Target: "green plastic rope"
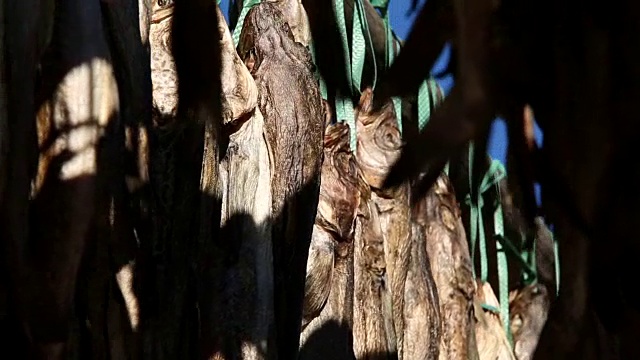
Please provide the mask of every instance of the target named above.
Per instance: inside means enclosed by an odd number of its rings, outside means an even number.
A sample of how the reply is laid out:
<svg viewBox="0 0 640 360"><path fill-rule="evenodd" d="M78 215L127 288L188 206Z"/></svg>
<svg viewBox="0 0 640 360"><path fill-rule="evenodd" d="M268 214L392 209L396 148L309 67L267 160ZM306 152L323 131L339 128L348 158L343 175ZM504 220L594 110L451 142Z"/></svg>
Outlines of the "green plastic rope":
<svg viewBox="0 0 640 360"><path fill-rule="evenodd" d="M338 91L336 95L336 114L339 120L344 120L351 129L350 136L350 146L353 151L357 145L356 126L351 95L355 95L359 96L361 92L361 84L366 52L365 46L370 46L372 55L374 53L372 39L368 25L363 0L355 0L352 23L352 41L349 45L344 8L344 0L333 0L333 8L336 16L336 20L341 37L347 77L347 84L352 94L342 94ZM374 60L374 88L377 74L375 59Z"/></svg>
<svg viewBox="0 0 640 360"><path fill-rule="evenodd" d="M232 35L234 43L237 46L245 18L249 10L254 6L260 3L262 0L244 0L242 8Z"/></svg>
<svg viewBox="0 0 640 360"><path fill-rule="evenodd" d="M361 90L361 83L365 60L365 43L363 29L363 24L361 10L359 4L361 0L354 0L354 4L352 24L352 35L351 58L351 77L353 80L353 90L355 94L360 94ZM366 18L364 22L366 24Z"/></svg>
<svg viewBox="0 0 640 360"><path fill-rule="evenodd" d="M498 194L494 208L494 231L496 238L497 262L497 266L499 282L499 296L501 319L508 339L513 347L513 338L510 326L509 303L509 283L507 254L504 248L498 238L504 239L504 226L503 211L500 199L500 189L499 182L496 182L495 187ZM496 171L496 176L501 177L505 177L505 170L501 163L494 160L492 164L497 162Z"/></svg>
<svg viewBox="0 0 640 360"><path fill-rule="evenodd" d="M352 72L351 67L351 55L349 50L349 46L344 11L344 4L343 0L333 0L333 6L336 17L337 26L340 32L342 43L342 47L345 63L347 84L349 89L353 89L353 81L351 77ZM356 145L357 143L355 119L353 109L353 104L349 98L345 98L343 94L338 90L336 93L336 105L335 103L337 119L340 120L344 120L350 129L350 147L352 151L355 151Z"/></svg>
<svg viewBox="0 0 640 360"><path fill-rule="evenodd" d="M484 230L483 212L484 202L483 194L493 187L499 188L499 182L507 175L503 165L498 160L493 160L489 168L483 177L478 190L476 199L471 199L470 193L466 195L465 201L470 207L470 248L472 264L475 264L475 257L476 245L479 245L481 274L480 278L483 283L486 283L488 279L488 267L486 241ZM509 309L508 266L505 246L502 245L509 242L505 240L504 231L504 226L503 211L498 196L493 206L494 233L496 242L498 275L499 281L499 298L501 319L509 341L512 342L512 336L510 331L509 318ZM469 180L471 187L472 183L471 175L473 171L472 165L473 161L474 148L471 144L469 151L469 171L470 175ZM475 277L475 265L472 269Z"/></svg>
<svg viewBox="0 0 640 360"><path fill-rule="evenodd" d="M393 33L390 24L388 9L388 1L386 2L380 1L381 5L384 5L384 8L381 8L384 14L383 19L383 23L385 27L386 36L385 49L385 68L389 69L395 58L396 54L394 47L395 41ZM402 101L400 97L392 97L392 100L397 119L398 127L401 134L403 130L402 125Z"/></svg>

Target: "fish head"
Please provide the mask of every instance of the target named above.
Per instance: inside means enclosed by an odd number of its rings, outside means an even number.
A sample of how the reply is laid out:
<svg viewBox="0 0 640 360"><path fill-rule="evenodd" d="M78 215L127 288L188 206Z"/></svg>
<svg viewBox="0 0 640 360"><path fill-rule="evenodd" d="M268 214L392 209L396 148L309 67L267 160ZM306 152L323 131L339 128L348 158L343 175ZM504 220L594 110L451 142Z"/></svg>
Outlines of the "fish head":
<svg viewBox="0 0 640 360"><path fill-rule="evenodd" d="M263 2L256 5L248 11L244 21L238 47L238 52L245 62L252 73L254 69L258 68L262 60L282 50L285 42L289 41L294 42L293 34L282 13L274 3Z"/></svg>
<svg viewBox="0 0 640 360"><path fill-rule="evenodd" d="M376 111L372 110L373 94L372 89L366 89L362 94L356 112L357 145L356 152L356 158L361 168L364 179L372 188L382 189L384 181L389 171L401 154L403 143L398 124L398 120L391 102L387 102L381 109Z"/></svg>
<svg viewBox="0 0 640 360"><path fill-rule="evenodd" d="M345 123L337 123L327 125L324 137L324 159L321 172L321 182L318 212L331 231L335 233L338 241L350 241L354 235L355 220L361 192L361 182L359 182L359 168L350 149L350 129Z"/></svg>

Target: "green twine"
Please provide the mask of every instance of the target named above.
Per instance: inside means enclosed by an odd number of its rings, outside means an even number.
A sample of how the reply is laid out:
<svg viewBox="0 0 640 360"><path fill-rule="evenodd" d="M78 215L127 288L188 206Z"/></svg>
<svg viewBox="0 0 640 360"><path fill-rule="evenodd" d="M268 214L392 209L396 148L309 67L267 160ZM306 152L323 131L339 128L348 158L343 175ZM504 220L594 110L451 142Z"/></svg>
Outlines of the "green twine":
<svg viewBox="0 0 640 360"><path fill-rule="evenodd" d="M466 195L465 201L470 207L470 242L471 262L475 264L475 259L476 245L479 245L480 259L480 278L483 283L486 283L488 279L488 266L486 240L484 229L483 213L484 201L483 194L493 187L497 188L499 193L499 182L507 175L503 165L498 160L493 160L489 168L485 174L479 186L477 193L477 198L471 199L470 193ZM504 231L504 226L503 211L498 196L493 206L494 233L496 242L498 275L499 281L499 296L501 320L509 341L512 342L512 335L510 329L509 308L508 265L505 244L509 242L505 240ZM469 183L472 187L473 160L474 148L470 144L469 153ZM475 278L475 265L472 268Z"/></svg>
<svg viewBox="0 0 640 360"><path fill-rule="evenodd" d="M345 61L345 71L349 90L353 94L343 94L338 90L336 94L336 112L338 119L344 120L350 128L350 146L352 150L355 150L357 144L356 127L353 105L350 95L360 95L361 91L361 83L365 60L365 46L368 44L371 48L371 53L374 54L372 41L364 7L362 0L354 0L354 7L352 25L352 41L350 46L348 39L344 9L344 0L333 0L333 7L342 42L343 53ZM377 74L376 66L374 57L374 88ZM365 43L365 32L367 35L367 43Z"/></svg>

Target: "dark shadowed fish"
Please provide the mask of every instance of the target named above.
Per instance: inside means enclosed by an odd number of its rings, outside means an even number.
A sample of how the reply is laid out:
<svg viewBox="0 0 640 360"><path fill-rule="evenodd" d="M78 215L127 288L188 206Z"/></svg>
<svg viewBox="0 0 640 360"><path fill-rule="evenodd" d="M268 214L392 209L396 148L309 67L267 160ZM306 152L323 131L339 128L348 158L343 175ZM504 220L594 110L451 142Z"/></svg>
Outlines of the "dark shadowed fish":
<svg viewBox="0 0 640 360"><path fill-rule="evenodd" d="M322 168L320 198L317 215L309 251L303 313L303 331L301 337L301 359L349 359L353 357L351 328L353 315L353 241L356 213L359 203L363 184L359 179L358 169L349 147L349 127L343 123L327 126L324 139L324 158Z"/></svg>
<svg viewBox="0 0 640 360"><path fill-rule="evenodd" d="M247 12L241 35L238 52L254 77L258 90L258 106L265 119L265 134L271 162L272 215L276 218L273 224L274 292L278 357L284 359L294 359L298 351L304 291L305 272L309 246L318 203L323 134L324 130L324 110L318 84L313 74L313 64L308 50L294 40L291 30L277 6L269 3L260 3Z"/></svg>
<svg viewBox="0 0 640 360"><path fill-rule="evenodd" d="M222 89L222 109L224 127L229 135L227 150L219 168L223 201L221 221L223 246L228 257L234 259L225 266L222 275L224 279L224 294L221 298L223 311L220 311L220 335L228 350L217 355L224 358L263 359L274 344L269 337L269 331L273 324L273 270L271 238L271 170L267 145L264 136L264 119L257 105L257 88L251 75L237 54L226 22L218 7L219 30L221 39Z"/></svg>
<svg viewBox="0 0 640 360"><path fill-rule="evenodd" d="M534 284L511 292L510 297L510 306L511 328L514 340L515 355L518 360L528 360L532 359L541 333L547 318L550 304L548 292L545 286L541 284Z"/></svg>

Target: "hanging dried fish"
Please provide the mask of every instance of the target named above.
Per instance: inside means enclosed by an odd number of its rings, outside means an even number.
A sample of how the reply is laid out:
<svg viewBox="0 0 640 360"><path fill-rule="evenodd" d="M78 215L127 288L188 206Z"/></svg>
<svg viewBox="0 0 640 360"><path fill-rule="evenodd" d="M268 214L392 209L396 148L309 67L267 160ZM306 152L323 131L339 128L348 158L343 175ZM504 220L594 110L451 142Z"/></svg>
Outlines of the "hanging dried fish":
<svg viewBox="0 0 640 360"><path fill-rule="evenodd" d="M263 359L274 344L269 332L274 320L273 309L273 266L271 236L271 168L267 146L264 136L264 119L257 105L257 88L251 75L237 54L228 28L222 12L217 7L218 25L221 40L222 90L222 108L224 128L229 135L226 153L219 166L220 184L222 193L221 244L226 259L222 271L216 275L222 277L221 309L218 317L222 346L217 355L223 358Z"/></svg>
<svg viewBox="0 0 640 360"><path fill-rule="evenodd" d="M298 42L307 47L310 45L311 39L311 33L307 14L301 0L265 0L268 2L272 3L277 6L284 16L285 21L287 22L293 34L295 41Z"/></svg>
<svg viewBox="0 0 640 360"><path fill-rule="evenodd" d="M404 290L411 252L411 226L407 184L402 185L391 191L382 192L381 188L382 181L401 152L402 140L393 106L389 103L379 111L375 112L371 110L373 94L370 88L363 92L356 113L357 141L356 158L362 169L363 176L366 182L372 189L371 197L379 214L380 224L384 240L385 260L388 284L393 306L393 319L399 359L403 359L404 318L403 314L404 300Z"/></svg>
<svg viewBox="0 0 640 360"><path fill-rule="evenodd" d="M380 224L379 214L367 191L362 194L358 215L356 221L356 231L354 241L354 300L353 323L353 346L356 359L381 359L392 358L397 352L394 326L392 315L392 305L387 280L384 247L384 240Z"/></svg>
<svg viewBox="0 0 640 360"><path fill-rule="evenodd" d="M495 309L500 309L500 305L489 283L482 284L478 279L477 286L476 297L474 303L474 311L476 319L475 329L476 333L476 341L480 360L516 360L505 332L501 320L500 314L483 308L483 304L487 305Z"/></svg>
<svg viewBox="0 0 640 360"><path fill-rule="evenodd" d="M426 252L425 231L418 223L413 223L411 209L409 205L408 182L393 189L382 190L381 185L385 175L400 155L402 140L394 110L390 103L376 111L372 110L373 93L368 88L362 95L356 115L358 131L356 157L362 169L363 177L372 190L371 198L379 215L380 226L383 234L387 277L392 306L392 315L398 355L399 359L420 359L437 357L440 338L440 314L436 289Z"/></svg>
<svg viewBox="0 0 640 360"><path fill-rule="evenodd" d="M548 292L545 286L541 284L534 284L511 292L509 301L510 301L511 330L514 338L514 347L515 355L518 360L528 360L532 359L541 333L547 318L550 304Z"/></svg>
<svg viewBox="0 0 640 360"><path fill-rule="evenodd" d="M272 233L273 240L275 309L278 357L285 359L295 358L298 351L307 258L318 202L325 114L318 83L313 74L313 64L308 50L294 40L292 32L281 11L272 3L262 3L255 6L247 13L241 34L238 51L255 79L258 89L258 103L265 120L265 135L271 161L272 214L275 218Z"/></svg>
<svg viewBox="0 0 640 360"><path fill-rule="evenodd" d="M427 250L434 279L437 285L442 323L442 334L439 359L477 359L473 315L474 283L471 264L466 237L460 216L460 211L450 183L447 176L442 173L435 184L427 193L426 197L416 202L414 206L415 220L426 229Z"/></svg>
<svg viewBox="0 0 640 360"><path fill-rule="evenodd" d="M301 359L353 359L352 331L353 307L353 241L356 213L358 208L363 185L359 177L357 165L349 147L349 128L344 122L327 126L324 141L324 157L321 176L320 201L309 252L303 314L303 331L301 337Z"/></svg>
<svg viewBox="0 0 640 360"><path fill-rule="evenodd" d="M426 249L426 232L423 226L412 220L411 256L404 291L404 306L403 313L405 326L404 331L404 338L403 359L438 359L442 334L441 313L437 288Z"/></svg>

